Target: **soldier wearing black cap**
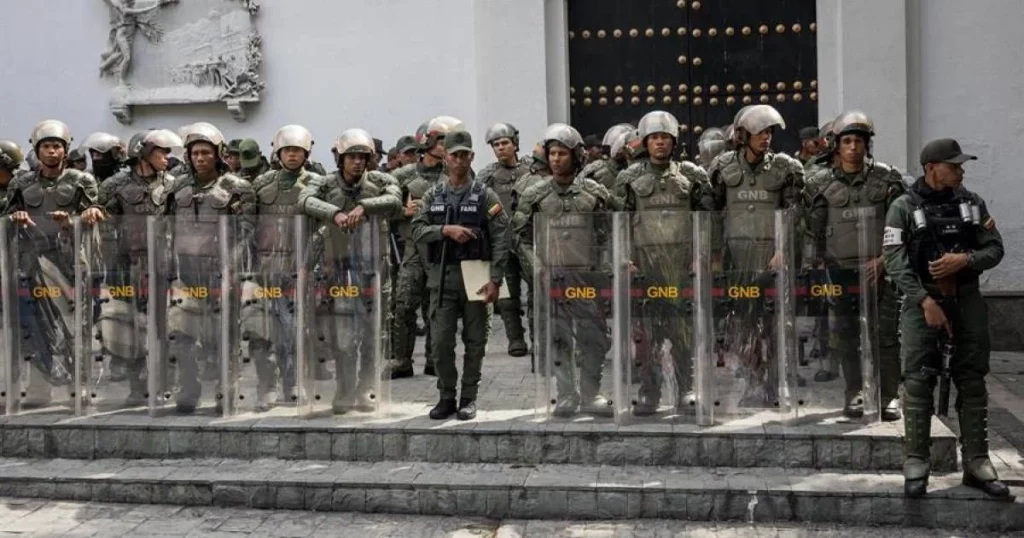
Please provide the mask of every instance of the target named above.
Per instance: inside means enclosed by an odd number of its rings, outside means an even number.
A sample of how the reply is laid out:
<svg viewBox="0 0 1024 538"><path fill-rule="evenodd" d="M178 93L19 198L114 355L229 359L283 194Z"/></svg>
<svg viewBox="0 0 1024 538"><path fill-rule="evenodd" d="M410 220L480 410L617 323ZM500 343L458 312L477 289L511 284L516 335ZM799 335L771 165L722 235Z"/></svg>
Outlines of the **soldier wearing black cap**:
<svg viewBox="0 0 1024 538"><path fill-rule="evenodd" d="M604 157L602 145L602 138L596 134L590 134L584 138L584 145L586 149L586 164L603 159Z"/></svg>
<svg viewBox="0 0 1024 538"><path fill-rule="evenodd" d="M378 170L380 166L380 162L385 153L382 140L374 137L374 152L367 164L367 170Z"/></svg>
<svg viewBox="0 0 1024 538"><path fill-rule="evenodd" d="M407 135L399 138L396 144L396 148L398 152L399 166L395 169L412 164L416 164L418 161L419 146L413 136Z"/></svg>
<svg viewBox="0 0 1024 538"><path fill-rule="evenodd" d="M819 154L822 148L822 140L819 136L819 128L812 126L803 128L799 131L799 135L801 143L801 147L799 151L794 153L794 157L798 159L807 168Z"/></svg>
<svg viewBox="0 0 1024 538"><path fill-rule="evenodd" d="M964 485L980 489L992 497L1009 497L1009 489L999 480L988 455L987 424L987 392L985 377L989 371L990 347L986 304L979 290L979 274L996 266L1004 256L1003 240L981 197L963 187L963 163L977 158L964 153L954 139L938 139L927 144L920 153L924 174L888 210L883 242L885 269L905 295L901 321L903 374L905 386L905 495L916 498L926 494L930 465L930 428L937 374L941 373L944 352L953 354L947 368L957 390L956 407L960 429Z"/></svg>

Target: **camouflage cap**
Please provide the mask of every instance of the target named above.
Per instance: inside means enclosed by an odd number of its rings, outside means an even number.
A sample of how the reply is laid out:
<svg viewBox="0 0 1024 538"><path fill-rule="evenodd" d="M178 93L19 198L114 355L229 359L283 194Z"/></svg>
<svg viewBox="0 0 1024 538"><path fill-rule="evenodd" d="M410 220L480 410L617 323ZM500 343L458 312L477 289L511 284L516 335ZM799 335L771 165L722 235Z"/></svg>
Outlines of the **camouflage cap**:
<svg viewBox="0 0 1024 538"><path fill-rule="evenodd" d="M260 165L261 157L260 145L253 139L243 139L238 146L238 151L240 154L240 163L243 168L255 168Z"/></svg>
<svg viewBox="0 0 1024 538"><path fill-rule="evenodd" d="M241 139L232 139L228 144L226 148L226 153L236 153L236 154L240 153L240 146L243 140Z"/></svg>
<svg viewBox="0 0 1024 538"><path fill-rule="evenodd" d="M407 135L398 139L396 146L397 150L401 153L412 151L416 151L419 149L419 145L416 142L414 136Z"/></svg>
<svg viewBox="0 0 1024 538"><path fill-rule="evenodd" d="M448 134L445 138L444 144L445 150L449 153L453 153L461 151L467 151L472 152L472 139L470 134L465 131L455 131Z"/></svg>

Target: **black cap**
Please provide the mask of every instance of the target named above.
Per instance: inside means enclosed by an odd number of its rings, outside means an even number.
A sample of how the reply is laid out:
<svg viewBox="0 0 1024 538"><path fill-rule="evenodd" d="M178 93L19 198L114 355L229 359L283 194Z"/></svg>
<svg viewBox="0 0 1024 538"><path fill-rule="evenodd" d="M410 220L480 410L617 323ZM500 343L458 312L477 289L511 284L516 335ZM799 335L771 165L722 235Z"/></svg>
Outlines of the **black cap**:
<svg viewBox="0 0 1024 538"><path fill-rule="evenodd" d="M445 136L444 144L445 150L449 153L455 153L461 151L467 151L472 152L472 137L467 131L454 131Z"/></svg>
<svg viewBox="0 0 1024 538"><path fill-rule="evenodd" d="M933 163L941 163L962 164L969 160L977 160L976 156L964 153L956 140L949 138L945 138L932 141L925 145L920 154L920 161L922 165Z"/></svg>
<svg viewBox="0 0 1024 538"><path fill-rule="evenodd" d="M377 155L384 155L383 141L380 139L374 138L374 150Z"/></svg>
<svg viewBox="0 0 1024 538"><path fill-rule="evenodd" d="M811 139L815 139L819 137L819 128L811 126L800 129L799 133L799 137L801 141Z"/></svg>
<svg viewBox="0 0 1024 538"><path fill-rule="evenodd" d="M602 138L595 134L590 134L584 138L584 144L587 148L594 147L598 147L602 146Z"/></svg>
<svg viewBox="0 0 1024 538"><path fill-rule="evenodd" d="M397 148L400 153L404 153L410 151L415 151L419 149L419 146L416 142L414 137L409 135L401 137L398 141L396 145Z"/></svg>
<svg viewBox="0 0 1024 538"><path fill-rule="evenodd" d="M232 139L227 146L226 153L241 153L239 148L243 140L241 139Z"/></svg>

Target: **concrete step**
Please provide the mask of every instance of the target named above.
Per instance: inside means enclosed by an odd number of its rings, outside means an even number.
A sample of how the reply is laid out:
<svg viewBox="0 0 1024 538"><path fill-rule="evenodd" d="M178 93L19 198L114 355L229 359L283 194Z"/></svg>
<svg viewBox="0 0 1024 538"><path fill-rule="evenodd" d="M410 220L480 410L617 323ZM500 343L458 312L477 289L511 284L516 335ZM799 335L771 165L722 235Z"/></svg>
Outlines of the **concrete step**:
<svg viewBox="0 0 1024 538"><path fill-rule="evenodd" d="M706 467L770 467L883 471L903 468L902 423L790 425L750 420L706 428L688 424L640 424L621 426L605 422L571 422L488 419L486 415L471 422L438 422L422 417L391 421L333 419L177 417L158 417L122 414L81 418L53 415L0 418L1 456L22 458L127 459L214 458L355 461L396 461L470 463L614 465ZM957 470L956 436L938 420L933 421L933 468L940 472Z"/></svg>
<svg viewBox="0 0 1024 538"><path fill-rule="evenodd" d="M626 466L463 464L419 462L293 462L281 460L94 460L47 460L0 458L0 494L61 500L249 507L261 509L293 509L533 519L596 519L651 518L708 521L782 522L789 521L935 527L1004 532L1024 531L1024 500L995 501L959 484L959 474L933 475L927 499L913 500L902 497L902 475L889 472L814 471L777 468L746 469L734 468L703 469L651 466Z"/></svg>

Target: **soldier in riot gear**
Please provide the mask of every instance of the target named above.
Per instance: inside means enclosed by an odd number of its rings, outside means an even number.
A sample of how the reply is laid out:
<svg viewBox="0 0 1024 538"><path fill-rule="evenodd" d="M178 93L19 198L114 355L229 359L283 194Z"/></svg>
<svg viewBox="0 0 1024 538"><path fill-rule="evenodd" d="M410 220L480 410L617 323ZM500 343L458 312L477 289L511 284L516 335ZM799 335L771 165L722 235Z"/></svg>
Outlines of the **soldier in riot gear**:
<svg viewBox="0 0 1024 538"><path fill-rule="evenodd" d="M262 153L258 142L253 139L244 139L239 144L238 148L240 157L239 162L241 167L237 177L250 181L272 169L266 158Z"/></svg>
<svg viewBox="0 0 1024 538"><path fill-rule="evenodd" d="M616 139L621 135L629 131L636 130L632 124L619 124L610 128L606 133L602 141L602 150L604 158L597 159L587 164L581 172L582 176L596 181L611 191L616 188L616 180L620 171L624 169L620 160L615 159L612 155L612 147Z"/></svg>
<svg viewBox="0 0 1024 538"><path fill-rule="evenodd" d="M327 176L315 176L298 195L298 210L324 224L318 230L312 258L320 260L318 269L325 279L339 281L354 272L361 279L360 261L349 255L354 248L351 230L356 228L368 217L392 218L401 211L401 192L395 179L390 175L365 169L373 153L373 138L363 129L349 129L342 133L335 143L333 149L338 170ZM338 415L351 411L371 411L375 408L370 389L375 385L378 374L372 350L373 338L384 338L379 334L374 334L372 319L365 311L353 310L339 303L325 302L316 304L317 318L316 331L320 331L322 337L316 345L327 347L319 354L335 358L336 389L332 403L332 411Z"/></svg>
<svg viewBox="0 0 1024 538"><path fill-rule="evenodd" d="M223 159L228 166L231 173L236 174L240 174L241 170L240 153L240 145L243 139L232 139L227 145L224 152Z"/></svg>
<svg viewBox="0 0 1024 538"><path fill-rule="evenodd" d="M295 282L289 277L295 269L296 252L294 219L288 217L297 214L300 193L310 183L321 176L307 171L305 167L314 143L312 135L304 126L288 125L275 132L272 146L283 169L265 172L253 181L258 213L255 229L256 264L251 270L256 277L243 284L241 318L241 338L248 342L249 353L257 372L257 410L269 410L278 400L278 382L282 383L283 401L292 403L297 397L294 310L294 293L275 298L259 291L273 288L290 289Z"/></svg>
<svg viewBox="0 0 1024 538"><path fill-rule="evenodd" d="M753 105L739 110L734 125L734 137L737 149L720 154L709 166L710 199L703 205L724 213L722 226L726 251L726 269L746 280L757 280L767 271L777 269L783 263L774 245L774 210L798 208L803 181L803 166L787 154L771 152L772 135L776 128L785 128L785 123L778 111L769 105ZM740 323L744 325L744 334L739 335L741 352L749 356L740 357L741 370L746 378L745 392L739 403L743 407L772 407L777 400L777 367L774 347L770 345L758 346L757 342L766 339L771 342L773 331L763 335L758 334L751 317L765 314L765 309L750 307L741 317Z"/></svg>
<svg viewBox="0 0 1024 538"><path fill-rule="evenodd" d="M256 200L250 183L230 173L223 159L224 137L215 126L202 122L191 125L184 140L188 172L187 176L171 183L167 196L168 212L174 214L172 241L176 260L173 272L177 278L172 283L173 295L178 298L168 311L167 330L169 342L168 357L177 367L179 391L176 396L177 412L187 414L194 412L201 396L200 367L210 368L217 363L216 352L221 346L219 325L208 322L220 315L211 302L185 293L185 288L220 289L219 276L220 272L219 217L223 215L239 215L241 232L235 244L228 246L234 260L248 253L252 229L252 216L256 211ZM222 391L227 393L231 380L221 379Z"/></svg>
<svg viewBox="0 0 1024 538"><path fill-rule="evenodd" d="M925 173L904 194L892 203L887 214L883 242L885 269L906 297L901 316L902 361L905 390L905 494L909 497L925 496L930 468L930 430L937 374L943 368L940 345L944 341L956 347L948 368L957 393L955 405L959 422L964 484L998 498L1010 497L1009 488L999 479L989 457L987 422L988 418L986 376L989 371L990 347L987 308L979 289L979 274L996 266L1004 256L1003 240L981 197L963 187L963 163L977 158L964 153L954 139L939 139L926 144L919 157Z"/></svg>
<svg viewBox="0 0 1024 538"><path fill-rule="evenodd" d="M160 215L166 210L166 194L173 179L166 171L170 155L182 152L183 142L175 133L165 130L152 130L138 133L130 139L126 153L129 169L119 172L100 185L97 202L112 220L100 228L102 243L98 264L102 269L102 284L108 289L113 286L132 286L136 289L144 289L141 274L147 271L145 259L137 254L147 249L146 231L139 221L128 222L118 217L124 215L133 216ZM108 297L102 300L96 317L101 348L104 354L110 357L111 381L122 381L128 377L130 391L126 404L130 407L146 403L145 355L143 345L146 328L140 320L146 306L138 293L130 297Z"/></svg>
<svg viewBox="0 0 1024 538"><path fill-rule="evenodd" d="M485 138L498 160L482 169L477 179L497 193L504 208L512 208L513 189L519 178L529 173L529 158L518 158L519 142L519 131L509 123L498 123L489 128ZM523 276L518 258L513 252L508 257L505 277L510 297L498 302L498 308L508 339L508 353L515 358L525 356L528 352L522 319L523 313L521 299L522 290L521 283ZM527 290L532 290L532 280L528 280Z"/></svg>
<svg viewBox="0 0 1024 538"><path fill-rule="evenodd" d="M69 152L67 159L69 168L71 168L85 172L88 168L88 158L83 148L77 148Z"/></svg>
<svg viewBox="0 0 1024 538"><path fill-rule="evenodd" d="M560 244L549 246L557 251L558 260L540 260L552 266L552 271L569 270L592 266L597 259L598 245L608 230L599 230L592 214L621 208L616 199L607 189L593 180L576 177L584 162L584 143L577 130L567 125L556 123L547 127L543 140L546 158L552 173L551 179L539 182L526 190L518 201L512 224L525 274L534 275L538 264L533 251L533 215L538 214L557 214L579 213L587 216L582 219L569 219L567 228L560 232ZM613 411L604 397L599 394L604 358L610 347L603 310L596 302L553 305L554 341L554 357L548 357L547 361L554 361L557 393L554 415L561 417L573 416L578 410L600 416L610 416ZM573 355L574 343L581 362L578 385L575 359Z"/></svg>
<svg viewBox="0 0 1024 538"><path fill-rule="evenodd" d="M639 278L648 285L681 287L690 280L692 252L692 221L678 214L701 209L701 190L708 180L704 170L690 162L675 162L670 159L678 143L679 123L669 112L655 111L647 114L640 120L638 130L649 160L633 164L619 175L617 195L624 201L624 210L633 213L631 221L633 256ZM681 304L659 303L644 300L639 313L649 347L656 355L664 342L671 342L671 356L676 379L667 382L676 390L675 398L677 409L684 410L692 387L691 341L693 328L686 326L687 313ZM642 362L639 397L633 409L635 416L647 416L656 413L661 399L663 376L660 361L654 356L637 357ZM672 211L670 219L660 219L660 212Z"/></svg>
<svg viewBox="0 0 1024 538"><path fill-rule="evenodd" d="M444 139L449 132L465 129L461 121L449 116L438 116L424 123L417 132L417 139L421 148L422 154L419 164L403 166L393 174L401 189L404 209L393 225L397 231L393 248L396 254L401 253L397 280L394 315L392 319L393 355L388 367L392 379L414 376L412 360L416 335L416 311L421 310L426 332L424 375L434 375L432 335L429 325L429 294L423 249L412 240L411 220L422 205L422 199L429 190L440 181L444 171L446 155Z"/></svg>
<svg viewBox="0 0 1024 538"><path fill-rule="evenodd" d="M91 172L99 184L123 170L123 163L126 158L124 144L118 137L105 132L96 132L89 135L80 145L80 149L87 149L92 163Z"/></svg>
<svg viewBox="0 0 1024 538"><path fill-rule="evenodd" d="M872 213L877 224L872 229L880 233L884 223L884 215L894 200L904 193L901 173L893 168L871 158L870 150L874 129L872 119L861 112L852 111L841 114L833 124L832 146L830 150L838 155L839 165L819 172L807 182L804 190L808 208L810 233L814 240L814 263L824 265L825 269L866 271L869 279L877 281L878 343L881 398L883 420L892 421L899 419L898 388L900 377L900 365L897 329L898 301L895 291L884 276L880 238L868 246L873 252L862 252L858 240L859 215L848 208L864 208ZM853 418L864 416L864 400L859 341L850 337L861 332L855 323L858 318L854 304L841 300L832 306L837 312L832 329L838 336L832 359L840 362L846 384L844 415Z"/></svg>
<svg viewBox="0 0 1024 538"><path fill-rule="evenodd" d="M473 157L472 141L468 132L458 130L447 133L444 140L448 173L447 180L434 186L424 197L422 205L413 220L413 241L425 249L427 272L427 285L431 290L430 328L433 333L433 356L438 376L439 402L429 413L430 419L441 420L456 414L461 421L476 417L476 399L490 326L491 304L497 301L508 258L508 218L504 211L499 194L481 181L472 179L469 172ZM463 281L461 261L481 260L489 262L490 278L483 287L474 291L482 300L468 296ZM465 349L460 395L455 353L457 328L460 317L463 325L462 337Z"/></svg>
<svg viewBox="0 0 1024 538"><path fill-rule="evenodd" d="M88 226L104 219L103 211L96 205L97 189L95 180L90 174L66 167L66 156L72 137L68 126L58 120L46 120L36 125L30 137L30 144L39 159L39 170L16 175L8 184L5 213L18 227L19 256L13 269L19 282L28 282L29 287L68 290L75 286L74 254L67 231L72 217L78 214ZM31 366L43 376L30 376L27 396L21 405L26 408L45 405L50 402L52 385L68 385L72 382L73 346L75 331L82 329L74 324L72 299L63 292L55 296L18 298L21 336L21 355L30 358ZM11 147L4 150L5 160L10 160Z"/></svg>
<svg viewBox="0 0 1024 538"><path fill-rule="evenodd" d="M11 181L16 174L20 173L20 167L24 160L24 154L20 146L15 142L8 140L0 140L0 204L5 204L6 200L8 187ZM4 205L0 205L0 212L4 210Z"/></svg>
<svg viewBox="0 0 1024 538"><path fill-rule="evenodd" d="M707 170L716 157L728 149L729 141L725 130L717 127L713 127L705 130L701 135L698 141L698 159L700 166Z"/></svg>

